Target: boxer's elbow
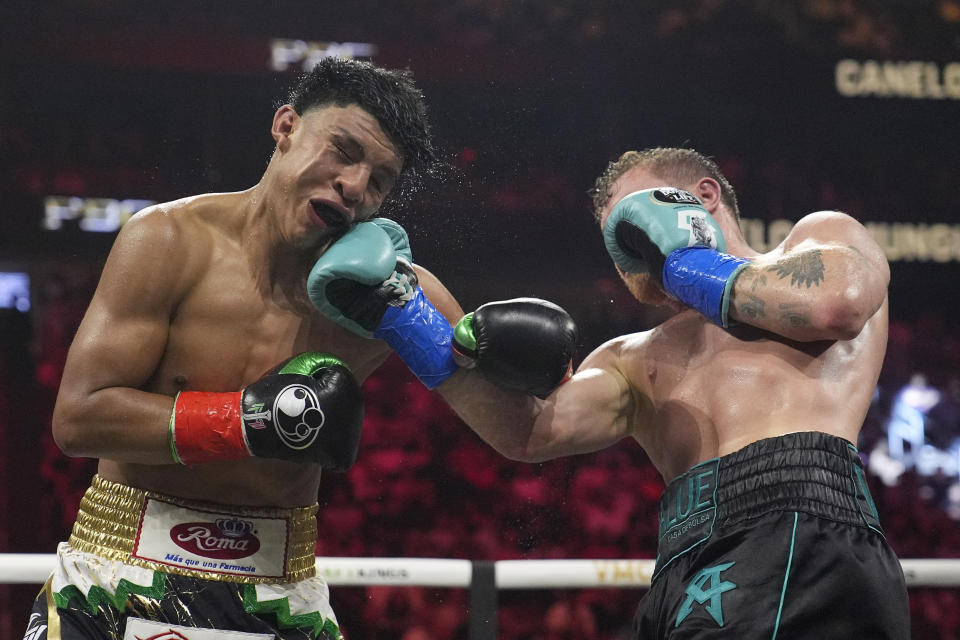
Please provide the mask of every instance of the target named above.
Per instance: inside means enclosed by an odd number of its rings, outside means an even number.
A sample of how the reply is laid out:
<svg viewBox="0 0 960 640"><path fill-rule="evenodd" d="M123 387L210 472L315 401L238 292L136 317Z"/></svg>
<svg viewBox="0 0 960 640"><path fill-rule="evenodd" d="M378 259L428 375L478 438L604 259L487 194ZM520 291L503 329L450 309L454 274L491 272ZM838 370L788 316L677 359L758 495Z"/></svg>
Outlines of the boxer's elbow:
<svg viewBox="0 0 960 640"><path fill-rule="evenodd" d="M847 250L849 260L832 263L831 274L823 291L816 304L819 326L827 334L827 338L838 340L852 340L861 333L869 320L874 316L884 303L889 282L889 270L883 265L870 265L860 252Z"/></svg>
<svg viewBox="0 0 960 640"><path fill-rule="evenodd" d="M817 312L814 316L814 326L822 333L824 338L835 340L851 340L857 337L862 331L867 322L877 311L882 301L878 301L859 285L851 285L837 291L817 305Z"/></svg>
<svg viewBox="0 0 960 640"><path fill-rule="evenodd" d="M578 452L574 443L570 442L569 432L564 431L562 423L554 418L536 426L522 437L512 442L508 448L502 449L501 453L511 460L528 463L541 463Z"/></svg>
<svg viewBox="0 0 960 640"><path fill-rule="evenodd" d="M54 441L63 454L70 457L83 457L85 452L85 437L82 429L77 421L72 419L67 411L60 409L54 411L52 422L52 433Z"/></svg>
<svg viewBox="0 0 960 640"><path fill-rule="evenodd" d="M82 413L68 402L59 401L55 407L52 418L52 434L54 441L63 454L69 457L93 457L91 450L93 437L92 439L90 431L85 425Z"/></svg>

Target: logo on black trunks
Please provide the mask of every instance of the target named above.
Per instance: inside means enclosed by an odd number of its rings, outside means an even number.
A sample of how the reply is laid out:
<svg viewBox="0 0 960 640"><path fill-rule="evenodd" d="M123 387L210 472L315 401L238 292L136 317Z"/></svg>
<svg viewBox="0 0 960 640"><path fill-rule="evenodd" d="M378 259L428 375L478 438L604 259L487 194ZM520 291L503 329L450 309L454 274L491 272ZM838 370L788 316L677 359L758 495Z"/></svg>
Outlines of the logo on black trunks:
<svg viewBox="0 0 960 640"><path fill-rule="evenodd" d="M261 544L253 531L253 523L235 518L217 520L216 523L201 522L181 523L170 529L170 539L180 547L194 554L213 559L238 559L252 555L260 549Z"/></svg>
<svg viewBox="0 0 960 640"><path fill-rule="evenodd" d="M45 640L47 636L46 632L47 628L46 620L38 613L32 613L24 636L24 640Z"/></svg>
<svg viewBox="0 0 960 640"><path fill-rule="evenodd" d="M679 626L692 612L694 603L702 605L704 609L721 628L724 624L721 598L723 593L737 588L736 584L726 580L721 580L720 573L727 570L736 563L730 562L712 567L704 568L697 575L688 585L686 589L687 598L679 609L675 626Z"/></svg>
<svg viewBox="0 0 960 640"><path fill-rule="evenodd" d="M262 411L262 403L252 407L256 411L244 413L243 418L246 425L255 429L267 428L267 422L272 422L277 434L287 447L297 450L305 449L313 443L325 421L325 416L320 406L319 398L313 389L308 386L300 384L292 384L285 387L276 395L272 410Z"/></svg>
<svg viewBox="0 0 960 640"><path fill-rule="evenodd" d="M660 187L652 191L651 196L655 201L666 204L692 204L702 206L701 202L697 197L690 193L680 189L669 187Z"/></svg>

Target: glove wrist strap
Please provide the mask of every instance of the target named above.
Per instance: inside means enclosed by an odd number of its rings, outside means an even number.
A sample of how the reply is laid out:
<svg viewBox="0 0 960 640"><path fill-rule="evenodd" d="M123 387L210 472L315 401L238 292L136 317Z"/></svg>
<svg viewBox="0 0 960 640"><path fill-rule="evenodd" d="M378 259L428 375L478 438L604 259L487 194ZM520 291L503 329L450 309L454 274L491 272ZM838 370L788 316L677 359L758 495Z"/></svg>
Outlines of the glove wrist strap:
<svg viewBox="0 0 960 640"><path fill-rule="evenodd" d="M665 291L678 300L701 313L717 325L725 328L729 326L728 314L730 295L733 282L749 261L705 246L692 246L678 249L668 255L663 268L662 278Z"/></svg>
<svg viewBox="0 0 960 640"><path fill-rule="evenodd" d="M241 415L241 404L242 392L215 393L194 391L188 391L177 394L170 422L169 436L171 451L175 461L188 465L211 461L244 458L251 455L244 436Z"/></svg>
<svg viewBox="0 0 960 640"><path fill-rule="evenodd" d="M433 389L451 376L458 368L453 358L452 342L453 330L448 321L424 296L422 289L418 287L413 298L402 307L389 306L373 336L386 341L428 389Z"/></svg>

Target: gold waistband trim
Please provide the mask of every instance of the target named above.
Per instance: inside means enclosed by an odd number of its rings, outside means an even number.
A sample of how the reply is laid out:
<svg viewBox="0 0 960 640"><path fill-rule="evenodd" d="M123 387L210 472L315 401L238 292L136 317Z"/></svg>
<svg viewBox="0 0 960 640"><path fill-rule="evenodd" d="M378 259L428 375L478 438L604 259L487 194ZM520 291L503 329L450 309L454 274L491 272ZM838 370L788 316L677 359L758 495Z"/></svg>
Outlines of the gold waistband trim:
<svg viewBox="0 0 960 640"><path fill-rule="evenodd" d="M168 573L222 581L252 583L277 583L298 581L315 576L315 549L317 538L316 505L296 508L258 508L193 501L136 488L104 479L96 474L80 503L78 515L68 542L77 550L133 565ZM175 504L189 509L210 510L242 517L283 518L287 523L287 544L285 574L281 577L261 577L192 570L187 568L173 567L133 556L140 521L147 497Z"/></svg>

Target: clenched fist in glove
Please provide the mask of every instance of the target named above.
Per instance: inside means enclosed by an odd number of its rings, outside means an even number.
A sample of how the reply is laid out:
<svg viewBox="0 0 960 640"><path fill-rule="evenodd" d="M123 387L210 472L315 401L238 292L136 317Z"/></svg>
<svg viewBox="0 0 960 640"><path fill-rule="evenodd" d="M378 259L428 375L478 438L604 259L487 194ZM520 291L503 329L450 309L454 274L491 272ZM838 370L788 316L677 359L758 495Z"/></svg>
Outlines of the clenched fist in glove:
<svg viewBox="0 0 960 640"><path fill-rule="evenodd" d="M173 458L184 465L254 456L317 464L335 470L346 470L354 463L358 452L364 410L360 386L345 364L333 356L315 352L308 352L289 359L241 391L224 393L185 391L177 395L170 421L169 438Z"/></svg>
<svg viewBox="0 0 960 640"><path fill-rule="evenodd" d="M604 240L608 253L622 270L629 273L648 273L666 293L701 313L720 326L727 327L730 292L734 280L750 261L724 253L726 244L720 227L696 197L688 192L670 187L658 187L628 194L614 206L604 226Z"/></svg>

